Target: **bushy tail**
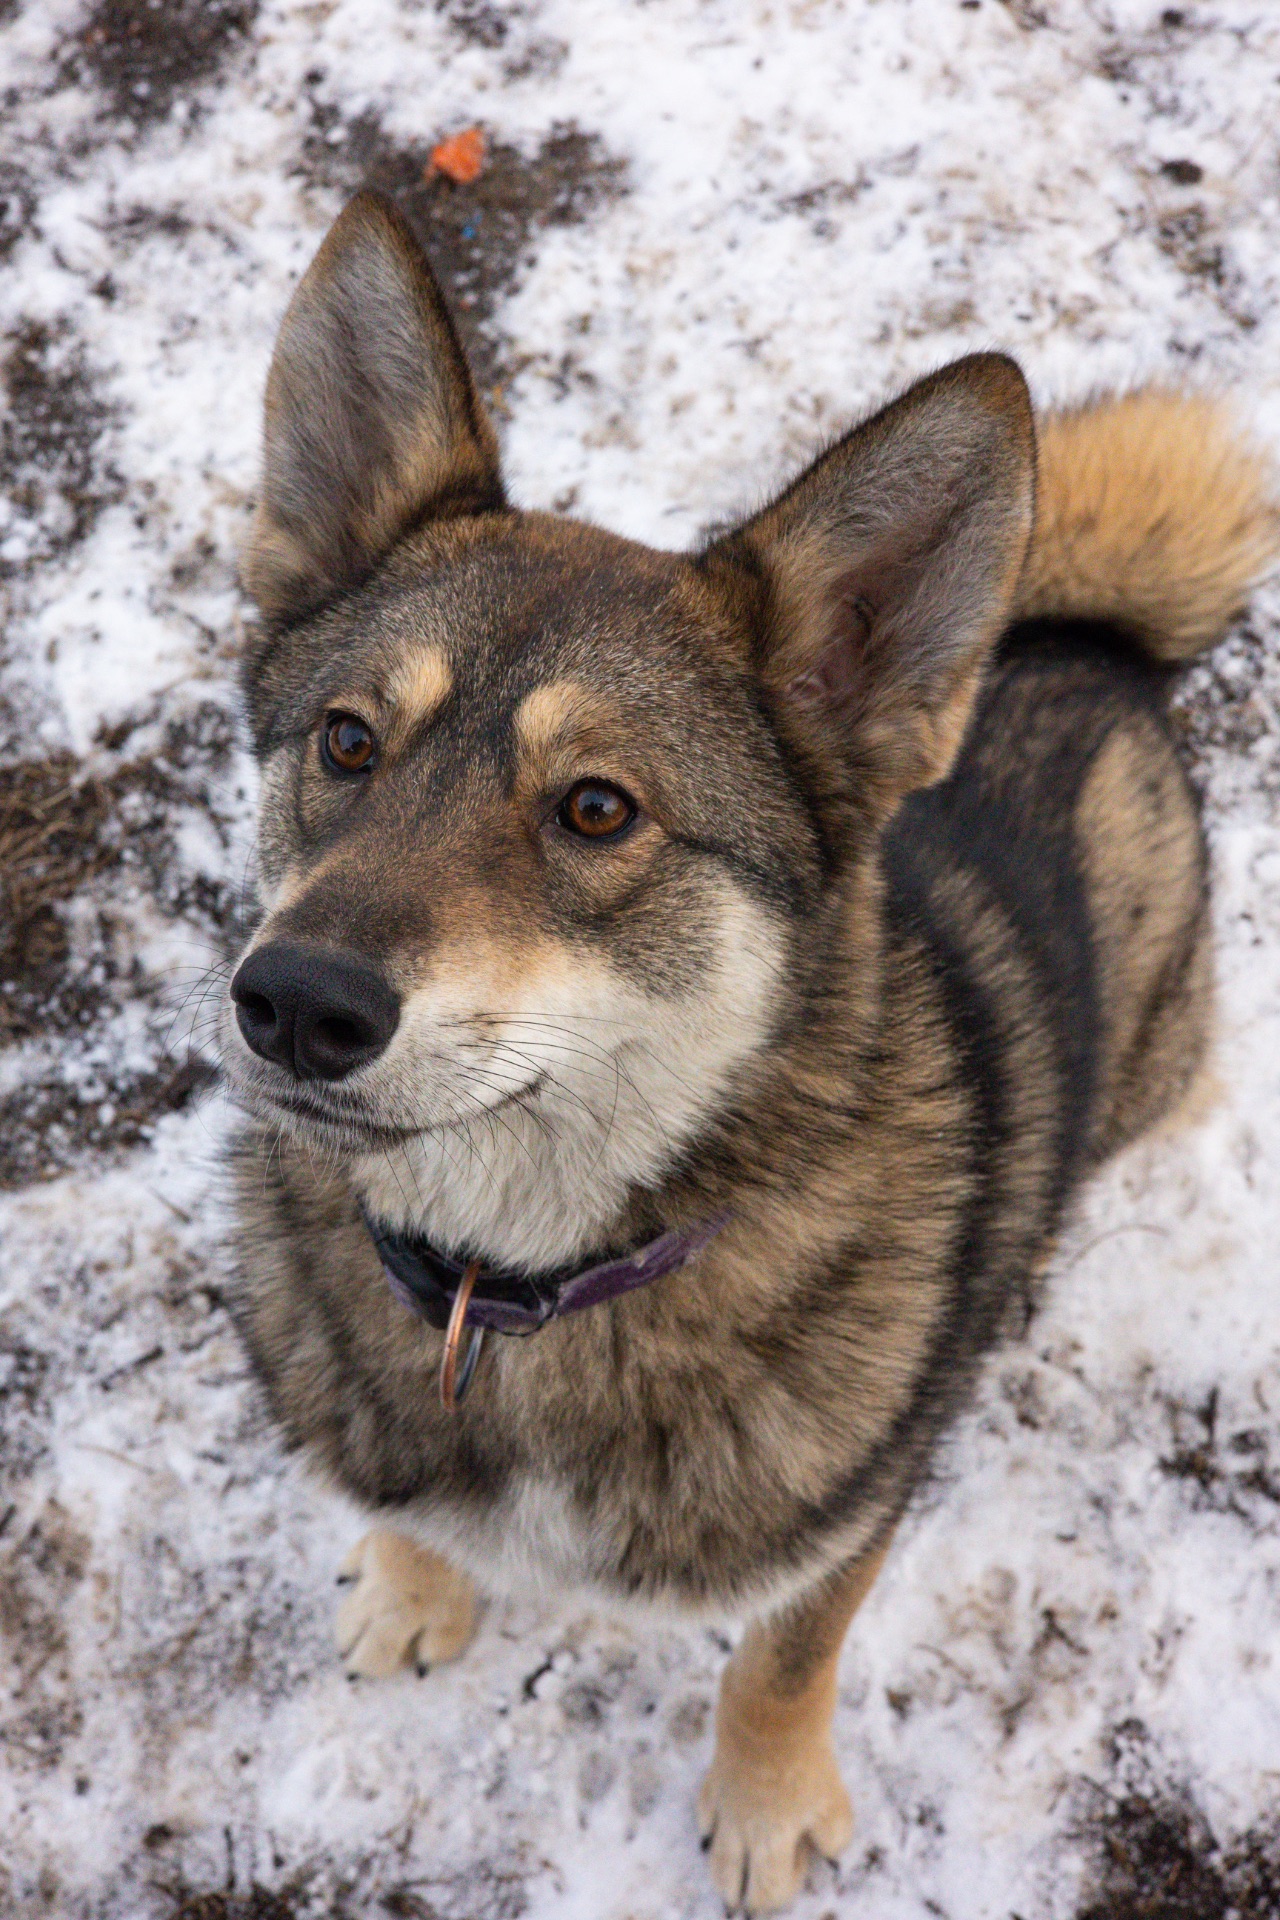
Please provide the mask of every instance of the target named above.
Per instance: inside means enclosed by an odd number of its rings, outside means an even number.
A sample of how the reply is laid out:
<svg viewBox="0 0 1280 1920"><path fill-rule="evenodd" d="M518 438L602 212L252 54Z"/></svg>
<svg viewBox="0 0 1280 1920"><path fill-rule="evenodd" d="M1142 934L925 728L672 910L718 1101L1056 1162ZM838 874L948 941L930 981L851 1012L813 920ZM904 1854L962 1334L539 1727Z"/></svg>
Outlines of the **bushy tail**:
<svg viewBox="0 0 1280 1920"><path fill-rule="evenodd" d="M1155 658L1170 663L1188 658L1218 640L1262 573L1280 556L1280 495L1266 454L1244 436L1221 400L1153 387L1040 416L1036 526L1015 605L1015 617L1072 616L1106 620L1132 633Z"/></svg>

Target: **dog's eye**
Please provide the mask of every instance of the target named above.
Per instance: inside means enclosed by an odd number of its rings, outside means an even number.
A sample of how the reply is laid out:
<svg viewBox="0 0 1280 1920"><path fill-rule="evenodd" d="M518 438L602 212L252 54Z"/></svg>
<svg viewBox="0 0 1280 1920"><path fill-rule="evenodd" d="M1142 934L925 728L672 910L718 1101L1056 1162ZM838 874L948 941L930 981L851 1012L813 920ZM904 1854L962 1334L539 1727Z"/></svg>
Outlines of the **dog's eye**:
<svg viewBox="0 0 1280 1920"><path fill-rule="evenodd" d="M350 775L370 771L375 757L375 743L371 730L360 720L351 714L331 713L326 718L321 738L321 755L325 765L333 772Z"/></svg>
<svg viewBox="0 0 1280 1920"><path fill-rule="evenodd" d="M574 786L561 803L556 815L557 822L565 829L578 835L598 839L618 835L635 819L636 808L627 795L616 787L602 781L584 780Z"/></svg>

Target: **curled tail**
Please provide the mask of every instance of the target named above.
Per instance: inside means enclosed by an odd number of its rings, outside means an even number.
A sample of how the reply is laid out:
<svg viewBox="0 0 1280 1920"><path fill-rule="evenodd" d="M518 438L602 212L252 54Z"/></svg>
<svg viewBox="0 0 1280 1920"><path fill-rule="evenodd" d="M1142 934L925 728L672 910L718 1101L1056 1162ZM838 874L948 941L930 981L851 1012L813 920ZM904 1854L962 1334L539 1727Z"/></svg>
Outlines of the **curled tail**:
<svg viewBox="0 0 1280 1920"><path fill-rule="evenodd" d="M1074 616L1108 621L1132 633L1153 657L1168 664L1186 659L1219 639L1259 578L1280 555L1280 494L1268 456L1242 434L1222 400L1154 387L1040 416L1037 520L1015 604L1015 617Z"/></svg>

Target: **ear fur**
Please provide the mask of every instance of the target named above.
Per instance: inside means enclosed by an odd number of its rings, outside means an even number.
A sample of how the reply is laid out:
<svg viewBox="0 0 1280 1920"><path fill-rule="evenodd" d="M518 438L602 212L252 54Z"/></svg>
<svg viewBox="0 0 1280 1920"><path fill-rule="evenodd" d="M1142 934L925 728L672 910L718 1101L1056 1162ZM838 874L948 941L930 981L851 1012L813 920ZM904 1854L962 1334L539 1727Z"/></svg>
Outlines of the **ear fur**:
<svg viewBox="0 0 1280 1920"><path fill-rule="evenodd" d="M1034 426L1027 386L1015 362L1001 355L981 353L956 362L920 382L825 453L771 505L707 550L702 561L749 609L758 636L759 672L784 734L801 754L820 790L837 808L883 820L906 792L944 778L958 750L990 648L1009 616L1032 525L1035 463Z"/></svg>
<svg viewBox="0 0 1280 1920"><path fill-rule="evenodd" d="M289 304L277 342L266 389L263 488L243 568L246 586L270 622L295 620L365 577L407 528L433 514L450 516L504 505L495 437L480 407L461 347L427 260L401 214L379 194L358 194L335 222Z"/></svg>

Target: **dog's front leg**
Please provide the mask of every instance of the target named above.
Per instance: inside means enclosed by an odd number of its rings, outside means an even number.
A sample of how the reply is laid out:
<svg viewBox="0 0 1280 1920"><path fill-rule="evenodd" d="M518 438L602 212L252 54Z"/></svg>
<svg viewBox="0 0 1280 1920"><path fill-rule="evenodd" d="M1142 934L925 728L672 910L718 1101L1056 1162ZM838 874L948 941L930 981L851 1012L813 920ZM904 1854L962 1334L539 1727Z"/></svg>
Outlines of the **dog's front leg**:
<svg viewBox="0 0 1280 1920"><path fill-rule="evenodd" d="M395 1533L379 1530L367 1534L343 1561L338 1581L353 1588L337 1611L336 1638L350 1678L381 1678L410 1663L422 1674L433 1665L459 1657L474 1635L478 1595L470 1579L439 1555Z"/></svg>
<svg viewBox="0 0 1280 1920"><path fill-rule="evenodd" d="M716 1750L699 1799L699 1819L717 1887L731 1909L763 1914L785 1907L799 1890L809 1846L832 1859L849 1843L853 1825L851 1805L836 1764L831 1735L839 1654L848 1623L878 1574L887 1545L835 1573L779 1614L751 1625L723 1675L716 1717Z"/></svg>

